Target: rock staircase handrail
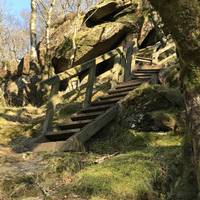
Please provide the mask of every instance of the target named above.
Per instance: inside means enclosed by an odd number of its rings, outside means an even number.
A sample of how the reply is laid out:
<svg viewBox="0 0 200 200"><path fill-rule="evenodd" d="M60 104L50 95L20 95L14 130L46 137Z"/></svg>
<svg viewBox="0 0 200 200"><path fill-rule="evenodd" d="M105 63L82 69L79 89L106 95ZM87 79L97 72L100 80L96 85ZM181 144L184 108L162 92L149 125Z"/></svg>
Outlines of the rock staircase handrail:
<svg viewBox="0 0 200 200"><path fill-rule="evenodd" d="M159 59L160 55L167 51L171 49L175 49L176 47L175 43L171 42L167 44L166 47L163 48L159 50L158 51L153 53L152 62L154 64L158 65L162 65L164 64L173 58L176 57L176 53L173 54L159 61Z"/></svg>
<svg viewBox="0 0 200 200"><path fill-rule="evenodd" d="M153 56L147 57L146 57L143 55L146 51L146 53L148 52L152 55L157 52L158 47L161 45L161 42L157 42L157 43L151 46L148 46L144 48L138 50L137 54L136 55L136 61L147 63L153 64L152 63Z"/></svg>
<svg viewBox="0 0 200 200"><path fill-rule="evenodd" d="M138 53L139 55L144 52L150 51L151 52L156 52L158 46L161 45L161 42L157 42L155 45L144 47L146 48L139 49Z"/></svg>
<svg viewBox="0 0 200 200"><path fill-rule="evenodd" d="M103 62L104 61L116 56L117 55L122 53L122 48L124 47L119 47L106 53L90 60L84 63L73 67L51 77L50 78L40 82L40 84L45 84L52 85L57 81L59 80L60 81L67 79L70 79L77 76L80 73L87 70L91 67L91 63L93 62L97 63L95 64L97 65Z"/></svg>
<svg viewBox="0 0 200 200"><path fill-rule="evenodd" d="M45 120L43 124L42 135L43 135L53 128L53 118L55 113L56 107L56 98L55 98L59 91L59 87L60 81L67 79L69 80L73 78L78 76L82 71L88 70L88 78L85 96L85 99L83 103L83 107L88 107L91 103L92 96L93 94L93 90L94 84L96 80L96 66L100 63L111 58L115 58L113 69L113 82L120 82L124 81L129 80L133 66L132 65L132 54L136 52L132 49L134 49L134 45L135 44L130 41L128 42L124 42L124 45L117 48L102 55L88 61L82 64L69 69L48 79L41 82L40 84L46 84L51 85L51 91L47 105L47 108Z"/></svg>
<svg viewBox="0 0 200 200"><path fill-rule="evenodd" d="M174 58L176 58L177 54L175 53L171 55L162 60L157 64L160 66L161 66L167 63Z"/></svg>

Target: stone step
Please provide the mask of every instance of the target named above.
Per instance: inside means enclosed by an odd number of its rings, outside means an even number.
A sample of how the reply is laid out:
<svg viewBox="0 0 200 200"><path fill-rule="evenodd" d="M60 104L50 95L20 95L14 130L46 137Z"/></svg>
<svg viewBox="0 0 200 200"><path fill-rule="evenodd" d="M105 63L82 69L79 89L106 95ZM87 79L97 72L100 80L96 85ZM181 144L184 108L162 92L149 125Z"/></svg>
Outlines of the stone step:
<svg viewBox="0 0 200 200"><path fill-rule="evenodd" d="M92 122L94 120L89 119L87 120L73 121L65 124L63 123L64 124L59 124L58 127L62 130L73 129L82 128L86 125Z"/></svg>
<svg viewBox="0 0 200 200"><path fill-rule="evenodd" d="M129 92L137 88L134 86L126 86L128 87L117 89L113 89L109 91L108 90L108 94L117 94L127 92Z"/></svg>
<svg viewBox="0 0 200 200"><path fill-rule="evenodd" d="M140 76L148 76L146 75L150 76L159 74L156 72L155 72L134 72L133 75Z"/></svg>
<svg viewBox="0 0 200 200"><path fill-rule="evenodd" d="M128 92L124 92L113 94L112 94L105 96L99 98L102 99L100 100L109 99L120 97L122 98L126 96L129 92L127 91Z"/></svg>
<svg viewBox="0 0 200 200"><path fill-rule="evenodd" d="M153 75L151 74L145 73L141 74L139 73L135 73L134 72L133 77L139 78L143 78L150 77Z"/></svg>
<svg viewBox="0 0 200 200"><path fill-rule="evenodd" d="M94 119L103 113L103 111L99 111L99 112L84 113L77 113L71 116L71 120L75 121L79 120L83 120Z"/></svg>
<svg viewBox="0 0 200 200"><path fill-rule="evenodd" d="M55 152L60 151L61 147L65 144L65 141L56 141L58 142L50 141L52 142L39 143L35 144L35 146L33 150L31 150L35 153L44 152Z"/></svg>
<svg viewBox="0 0 200 200"><path fill-rule="evenodd" d="M122 98L118 97L117 97L115 98L102 100L93 102L92 103L93 106L100 105L102 105L113 104L117 102Z"/></svg>
<svg viewBox="0 0 200 200"><path fill-rule="evenodd" d="M49 132L45 135L46 138L51 141L60 141L68 139L70 137L81 130L82 129L78 129L77 127L77 129L61 130Z"/></svg>
<svg viewBox="0 0 200 200"><path fill-rule="evenodd" d="M132 72L134 73L159 73L160 69L138 69L135 71Z"/></svg>
<svg viewBox="0 0 200 200"><path fill-rule="evenodd" d="M136 87L140 85L141 85L142 81L138 81L137 83L134 81L129 81L131 82L126 82L122 84L116 86L116 89L120 89L128 87Z"/></svg>
<svg viewBox="0 0 200 200"><path fill-rule="evenodd" d="M112 104L108 104L106 105L92 106L91 106L80 111L79 113L90 113L95 112L104 111L108 109L112 106Z"/></svg>

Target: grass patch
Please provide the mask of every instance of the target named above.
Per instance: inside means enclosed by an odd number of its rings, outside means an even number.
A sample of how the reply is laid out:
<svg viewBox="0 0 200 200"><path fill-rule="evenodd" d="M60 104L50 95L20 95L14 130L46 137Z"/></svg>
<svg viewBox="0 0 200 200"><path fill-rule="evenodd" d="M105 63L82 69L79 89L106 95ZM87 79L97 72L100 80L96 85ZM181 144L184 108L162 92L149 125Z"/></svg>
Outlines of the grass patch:
<svg viewBox="0 0 200 200"><path fill-rule="evenodd" d="M109 151L112 146L112 151L121 150L125 152L101 164L87 167L77 174L74 182L73 189L76 193L88 199L94 199L99 197L99 196L105 199L117 199L121 200L134 199L138 200L149 199L165 199L166 195L170 190L167 185L173 182L174 178L179 175L177 168L180 164L181 142L181 137L170 134L146 133L139 133L129 130L123 133L124 140L121 136L109 141L116 140L108 144L106 140L100 144L93 146L93 150L96 149L96 151L101 153ZM118 149L115 148L117 140L118 142ZM131 133L132 137L129 137ZM120 145L121 149L119 149Z"/></svg>
<svg viewBox="0 0 200 200"><path fill-rule="evenodd" d="M14 146L21 146L27 139L32 137L38 134L41 127L41 122L43 121L44 115L44 108L37 108L29 106L30 107L22 107L18 108L12 107L1 107L0 110L1 111L0 118L0 145L6 146L10 146L14 148L16 147Z"/></svg>

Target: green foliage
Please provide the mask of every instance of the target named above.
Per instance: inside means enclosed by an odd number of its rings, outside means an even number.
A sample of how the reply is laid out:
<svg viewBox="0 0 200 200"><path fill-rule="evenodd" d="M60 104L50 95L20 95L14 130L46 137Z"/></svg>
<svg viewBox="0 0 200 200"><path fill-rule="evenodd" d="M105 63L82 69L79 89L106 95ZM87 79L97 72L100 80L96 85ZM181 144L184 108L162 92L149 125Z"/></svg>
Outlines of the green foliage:
<svg viewBox="0 0 200 200"><path fill-rule="evenodd" d="M160 76L160 80L162 84L167 86L170 87L174 87L176 88L180 86L180 68L179 64L173 64L175 65L168 66L162 70L161 71Z"/></svg>

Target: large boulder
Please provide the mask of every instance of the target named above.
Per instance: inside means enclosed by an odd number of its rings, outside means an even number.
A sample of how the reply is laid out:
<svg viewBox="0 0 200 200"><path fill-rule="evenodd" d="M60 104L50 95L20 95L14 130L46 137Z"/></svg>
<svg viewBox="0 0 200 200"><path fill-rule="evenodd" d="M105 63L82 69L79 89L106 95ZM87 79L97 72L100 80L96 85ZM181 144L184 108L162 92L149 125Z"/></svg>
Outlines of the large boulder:
<svg viewBox="0 0 200 200"><path fill-rule="evenodd" d="M91 59L109 51L117 47L125 38L129 34L134 33L138 38L140 35L140 31L142 27L144 20L144 13L140 6L142 0L136 0L132 1L124 0L113 1L109 0L102 1L96 6L90 9L85 15L68 20L68 19L61 24L57 28L52 29L49 60L55 68L55 72L59 73L70 67L87 61ZM43 66L45 65L45 38L39 45L39 55L40 61ZM75 28L76 26L77 33L75 41L76 47L75 56L72 63L72 58L74 54L73 43Z"/></svg>
<svg viewBox="0 0 200 200"><path fill-rule="evenodd" d="M133 3L133 2L129 0L128 1L116 0L118 1L114 0L105 1L106 0L102 1L96 6L92 8L91 8L85 16L86 25L89 27L91 26L91 27L103 22L112 20L112 19L114 15L119 13L125 9L125 8L130 7Z"/></svg>

